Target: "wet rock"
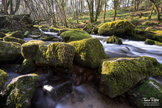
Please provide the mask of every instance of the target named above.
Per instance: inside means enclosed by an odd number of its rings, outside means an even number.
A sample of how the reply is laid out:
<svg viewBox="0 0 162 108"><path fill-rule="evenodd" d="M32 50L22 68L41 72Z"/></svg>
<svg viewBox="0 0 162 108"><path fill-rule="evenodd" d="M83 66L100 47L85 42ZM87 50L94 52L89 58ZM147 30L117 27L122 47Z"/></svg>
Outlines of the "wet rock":
<svg viewBox="0 0 162 108"><path fill-rule="evenodd" d="M54 37L55 36L51 36L47 34L43 34L42 36L41 34L41 40L46 41L52 41Z"/></svg>
<svg viewBox="0 0 162 108"><path fill-rule="evenodd" d="M1 80L0 85L0 92L2 90L5 84L8 79L8 77L7 73L0 69L0 82Z"/></svg>
<svg viewBox="0 0 162 108"><path fill-rule="evenodd" d="M55 101L57 101L64 97L65 96L72 92L72 82L70 81L66 81L68 82L65 82L56 86L48 85L44 85L43 88L44 91L47 96L51 98Z"/></svg>
<svg viewBox="0 0 162 108"><path fill-rule="evenodd" d="M17 38L24 39L24 35L23 32L19 31L14 31L16 32L10 32L5 35L8 36L9 36Z"/></svg>
<svg viewBox="0 0 162 108"><path fill-rule="evenodd" d="M83 29L85 31L89 33L90 34L97 34L98 32L98 28L93 25L90 23L88 24L86 24Z"/></svg>
<svg viewBox="0 0 162 108"><path fill-rule="evenodd" d="M155 43L155 41L150 39L146 39L145 42L145 44L154 45Z"/></svg>
<svg viewBox="0 0 162 108"><path fill-rule="evenodd" d="M162 86L154 80L151 79L140 85L135 87L128 91L128 98L131 105L135 107L142 108L147 107L152 108L150 107L154 108L152 107L157 108L162 108Z"/></svg>
<svg viewBox="0 0 162 108"><path fill-rule="evenodd" d="M86 67L76 64L73 64L73 66L69 71L69 75L70 73L71 78L75 85L78 85L76 86L86 83L90 83L91 81L91 84L96 76L97 72L97 70L95 69L93 69Z"/></svg>
<svg viewBox="0 0 162 108"><path fill-rule="evenodd" d="M4 36L6 35L2 32L0 32L0 38L6 37Z"/></svg>
<svg viewBox="0 0 162 108"><path fill-rule="evenodd" d="M122 40L114 35L109 38L105 40L107 41L105 42L109 43L118 44L122 44Z"/></svg>
<svg viewBox="0 0 162 108"><path fill-rule="evenodd" d="M19 64L5 64L7 65L2 65L0 68L1 69L7 72L7 73L10 72L16 72L17 70L20 66Z"/></svg>
<svg viewBox="0 0 162 108"><path fill-rule="evenodd" d="M6 63L15 63L21 56L21 44L14 42L4 42L0 41L0 65Z"/></svg>
<svg viewBox="0 0 162 108"><path fill-rule="evenodd" d="M83 66L92 68L96 68L100 65L100 61L103 59L109 58L108 57L105 52L103 46L98 39L94 38L90 38L92 39L86 39L79 41L74 41L67 44L69 44L74 46L75 48L75 53L74 62L75 62L82 65Z"/></svg>
<svg viewBox="0 0 162 108"><path fill-rule="evenodd" d="M70 31L66 31L62 33L60 34L62 35L60 35L64 42L68 42L82 40L83 39L92 38L87 32L80 30L68 30Z"/></svg>
<svg viewBox="0 0 162 108"><path fill-rule="evenodd" d="M22 44L27 42L22 39L9 36L5 36L3 39L4 42L16 42Z"/></svg>
<svg viewBox="0 0 162 108"><path fill-rule="evenodd" d="M49 47L44 46L40 46L39 49L39 53L37 54L38 58L38 59L35 60L36 65L39 66L57 66L55 67L59 66L67 68L73 67L72 66L75 53L75 48L71 45L65 43L59 42L57 43L52 43L47 46Z"/></svg>
<svg viewBox="0 0 162 108"><path fill-rule="evenodd" d="M22 74L28 74L32 72L37 69L37 68L33 62L33 60L31 59L25 59L19 68L17 72L17 73Z"/></svg>
<svg viewBox="0 0 162 108"><path fill-rule="evenodd" d="M106 23L99 27L98 33L101 35L108 36L114 35L118 35L125 34L125 32L127 32L132 33L135 27L134 26L132 23L126 20L118 20L120 21L115 21Z"/></svg>
<svg viewBox="0 0 162 108"><path fill-rule="evenodd" d="M25 59L30 58L35 58L36 60L36 56L39 50L39 46L42 45L46 45L46 43L40 40L33 40L31 41L30 41L26 43L21 46L21 51L22 55Z"/></svg>
<svg viewBox="0 0 162 108"><path fill-rule="evenodd" d="M149 77L149 76L154 75L162 75L162 71L160 69L162 65L154 58L148 57L142 56L144 57L130 58L115 58L104 60L103 61L102 66L99 68L101 73L100 88L100 92L111 97L112 98L123 94L128 91L131 87L135 86L139 81Z"/></svg>
<svg viewBox="0 0 162 108"><path fill-rule="evenodd" d="M14 107L19 108L21 107L26 108L30 108L31 106L31 100L33 96L36 89L36 83L38 79L38 75L34 74L28 74L26 75L19 76L13 79L7 86L4 92L3 91L3 96L8 98L7 99L6 104L8 108L12 108Z"/></svg>

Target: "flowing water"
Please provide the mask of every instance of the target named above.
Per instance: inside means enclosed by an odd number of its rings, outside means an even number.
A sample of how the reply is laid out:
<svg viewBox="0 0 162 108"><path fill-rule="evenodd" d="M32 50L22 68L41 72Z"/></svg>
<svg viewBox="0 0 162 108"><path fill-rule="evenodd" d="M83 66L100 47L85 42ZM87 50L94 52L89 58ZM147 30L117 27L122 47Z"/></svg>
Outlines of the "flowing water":
<svg viewBox="0 0 162 108"><path fill-rule="evenodd" d="M45 108L43 107L50 108L131 108L127 102L125 102L119 103L119 102L109 98L110 97L105 96L98 92L98 90L95 86L91 85L83 84L85 85L77 86L73 86L73 92L70 94L61 99L60 101L56 102L49 98L45 96L42 89L40 88L37 89L36 95L38 96L38 100L35 104L34 108ZM90 35L93 37L98 38L103 45L105 51L107 55L108 55L111 57L131 57L144 56L148 56L156 58L161 64L162 62L162 48L161 46L151 45L147 45L143 42L145 41L134 41L130 40L122 39L123 43L122 45L112 44L106 44L105 40L110 36L105 37L105 36L94 35ZM13 78L19 75L13 72L7 71L9 75L9 80L6 84ZM162 78L150 77L150 79L154 79L162 85ZM58 34L57 33L47 32L43 32L46 34L54 35L55 36L59 38L61 37L56 35ZM25 38L24 40L28 41L33 40L32 38ZM48 41L45 43L49 44L53 42L52 41Z"/></svg>

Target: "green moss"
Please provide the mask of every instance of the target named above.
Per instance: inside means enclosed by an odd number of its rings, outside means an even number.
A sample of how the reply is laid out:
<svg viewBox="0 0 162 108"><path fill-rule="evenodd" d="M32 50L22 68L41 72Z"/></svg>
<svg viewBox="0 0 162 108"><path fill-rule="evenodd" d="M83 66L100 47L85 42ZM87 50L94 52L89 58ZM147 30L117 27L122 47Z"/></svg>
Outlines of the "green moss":
<svg viewBox="0 0 162 108"><path fill-rule="evenodd" d="M7 73L0 69L0 81L1 81L0 86L0 90L1 92L5 84L8 79L8 77Z"/></svg>
<svg viewBox="0 0 162 108"><path fill-rule="evenodd" d="M40 38L40 35L35 35L30 37L32 37L32 39L36 39Z"/></svg>
<svg viewBox="0 0 162 108"><path fill-rule="evenodd" d="M155 41L150 39L146 39L145 41L145 45L146 44L154 45L155 43Z"/></svg>
<svg viewBox="0 0 162 108"><path fill-rule="evenodd" d="M22 39L24 39L24 34L23 33L19 31L14 31L16 32L10 32L6 34L6 36L10 36Z"/></svg>
<svg viewBox="0 0 162 108"><path fill-rule="evenodd" d="M6 37L4 36L6 35L2 32L0 32L0 38Z"/></svg>
<svg viewBox="0 0 162 108"><path fill-rule="evenodd" d="M21 47L21 51L22 55L25 59L30 58L34 58L36 55L39 49L39 45L46 45L46 43L40 40L34 40L30 41L26 43L24 43Z"/></svg>
<svg viewBox="0 0 162 108"><path fill-rule="evenodd" d="M127 91L132 87L136 85L141 79L146 78L147 78L152 75L162 76L162 72L161 70L162 64L160 64L155 58L147 57L142 56L144 57L130 58L117 58L104 60L100 68L101 70L101 75L100 88L100 92L104 93L104 94L108 95L112 98L123 94Z"/></svg>
<svg viewBox="0 0 162 108"><path fill-rule="evenodd" d="M66 31L68 31L68 29L63 29L52 27L50 27L49 30L51 32L58 32L60 34Z"/></svg>
<svg viewBox="0 0 162 108"><path fill-rule="evenodd" d="M122 44L122 40L114 35L109 38L105 40L107 41L105 42L110 43Z"/></svg>
<svg viewBox="0 0 162 108"><path fill-rule="evenodd" d="M39 26L39 28L43 31L48 31L49 27L47 26Z"/></svg>
<svg viewBox="0 0 162 108"><path fill-rule="evenodd" d="M32 34L35 35L40 35L41 33L39 29L35 29L33 32L32 30Z"/></svg>
<svg viewBox="0 0 162 108"><path fill-rule="evenodd" d="M85 31L89 33L90 34L97 34L98 30L95 26L90 23L88 24L86 24L83 29Z"/></svg>
<svg viewBox="0 0 162 108"><path fill-rule="evenodd" d="M11 31L8 29L1 29L0 32L5 33L7 33Z"/></svg>
<svg viewBox="0 0 162 108"><path fill-rule="evenodd" d="M126 34L124 33L127 32L132 33L134 29L135 28L133 24L126 20L121 20L117 21L111 22L106 23L99 27L98 33L105 36L116 35Z"/></svg>
<svg viewBox="0 0 162 108"><path fill-rule="evenodd" d="M43 34L41 38L43 41L52 41L54 37L55 36L46 35L48 34Z"/></svg>
<svg viewBox="0 0 162 108"><path fill-rule="evenodd" d="M145 23L144 21L142 25L147 26L157 26L159 24L149 21L145 21Z"/></svg>
<svg viewBox="0 0 162 108"><path fill-rule="evenodd" d="M4 42L0 41L0 61L4 61L13 60L17 58L18 57L20 57L21 53L20 55L21 45L21 44L14 42Z"/></svg>
<svg viewBox="0 0 162 108"><path fill-rule="evenodd" d="M74 62L76 62L84 66L93 68L97 68L99 65L101 60L107 58L107 54L106 56L103 46L98 39L94 38L89 38L91 39L86 39L79 41L74 41L67 44L69 44L73 45L75 48L75 52L76 52L74 60Z"/></svg>
<svg viewBox="0 0 162 108"><path fill-rule="evenodd" d="M36 70L36 65L35 67L34 63L32 59L25 59L19 68L18 71L19 74L27 74L35 70Z"/></svg>
<svg viewBox="0 0 162 108"><path fill-rule="evenodd" d="M33 96L36 89L36 83L38 79L38 75L34 74L26 74L28 75L23 75L15 78L7 85L7 89L5 91L5 96L7 96L7 101L6 105L9 107L14 106L17 108L30 108L31 106L31 101Z"/></svg>
<svg viewBox="0 0 162 108"><path fill-rule="evenodd" d="M18 38L7 36L6 35L3 39L3 41L8 42L16 42L22 44L27 42L23 40Z"/></svg>
<svg viewBox="0 0 162 108"><path fill-rule="evenodd" d="M130 99L137 107L142 108L145 106L144 101L143 97L144 98L149 99L152 97L156 99L160 99L159 100L156 105L158 105L158 107L156 108L161 108L162 106L162 100L161 102L162 96L162 86L158 83L156 81L149 79L151 80L148 80L144 83L141 85L134 88L130 91L127 93L130 95ZM151 108L154 106L149 106L146 108Z"/></svg>
<svg viewBox="0 0 162 108"><path fill-rule="evenodd" d="M42 65L59 66L67 68L72 67L73 63L73 61L75 53L75 48L71 45L65 43L59 42L54 42L56 43L52 43L47 46L49 47L43 46L39 46L39 53L37 54L40 54L36 56L39 56L36 58L39 58L35 61L37 65L41 66Z"/></svg>
<svg viewBox="0 0 162 108"><path fill-rule="evenodd" d="M87 32L80 30L71 30L61 33L61 35L60 35L64 42L67 42L80 40L88 38L92 38Z"/></svg>

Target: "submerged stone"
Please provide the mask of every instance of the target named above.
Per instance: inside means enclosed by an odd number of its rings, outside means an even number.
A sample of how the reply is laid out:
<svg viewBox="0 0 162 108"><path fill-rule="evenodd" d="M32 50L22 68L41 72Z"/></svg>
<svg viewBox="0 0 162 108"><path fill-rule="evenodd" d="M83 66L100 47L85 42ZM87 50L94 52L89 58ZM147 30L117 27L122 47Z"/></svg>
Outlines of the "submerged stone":
<svg viewBox="0 0 162 108"><path fill-rule="evenodd" d="M43 89L46 95L55 101L58 101L65 96L71 93L72 91L72 82L70 81L66 81L68 82L65 82L56 86L49 85L45 85L44 84Z"/></svg>
<svg viewBox="0 0 162 108"><path fill-rule="evenodd" d="M89 39L84 39L80 41L74 41L67 44L69 44L75 47L75 50L76 54L75 52L74 62L75 62L82 65L86 67L95 68L97 68L99 66L102 59L106 59L108 57L105 52L103 46L97 38L91 38Z"/></svg>
<svg viewBox="0 0 162 108"><path fill-rule="evenodd" d="M66 31L62 33L60 34L62 35L60 35L64 42L68 42L80 40L88 38L93 38L90 36L91 35L86 32L81 30L68 30L70 31Z"/></svg>
<svg viewBox="0 0 162 108"><path fill-rule="evenodd" d="M135 86L139 81L152 75L162 75L162 70L161 72L162 66L155 58L148 57L142 56L144 57L130 58L115 58L103 60L102 64L100 67L101 76L100 85L100 92L113 98L119 95L121 95L128 91L131 87Z"/></svg>

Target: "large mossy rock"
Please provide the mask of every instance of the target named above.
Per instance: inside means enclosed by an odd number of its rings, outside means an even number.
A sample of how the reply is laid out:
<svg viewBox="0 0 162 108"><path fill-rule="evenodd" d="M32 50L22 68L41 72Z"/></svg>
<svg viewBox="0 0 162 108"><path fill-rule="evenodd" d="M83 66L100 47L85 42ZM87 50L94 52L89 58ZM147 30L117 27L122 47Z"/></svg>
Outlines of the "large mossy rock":
<svg viewBox="0 0 162 108"><path fill-rule="evenodd" d="M5 84L8 79L8 77L7 73L0 69L0 82L1 80L0 85L0 92L2 90Z"/></svg>
<svg viewBox="0 0 162 108"><path fill-rule="evenodd" d="M122 40L119 38L113 35L114 36L109 37L111 38L106 39L106 43L111 43L118 44L122 44Z"/></svg>
<svg viewBox="0 0 162 108"><path fill-rule="evenodd" d="M52 41L54 37L55 36L47 35L49 34L44 34L42 35L41 36L41 40L46 41Z"/></svg>
<svg viewBox="0 0 162 108"><path fill-rule="evenodd" d="M24 39L24 34L20 31L16 31L14 32L10 32L5 35L8 36L9 36L17 38Z"/></svg>
<svg viewBox="0 0 162 108"><path fill-rule="evenodd" d="M118 20L120 21L115 21L106 23L99 27L98 33L101 35L107 36L116 35L121 35L127 33L125 32L130 33L132 33L133 32L135 27L134 26L132 23L126 20Z"/></svg>
<svg viewBox="0 0 162 108"><path fill-rule="evenodd" d="M93 25L90 23L88 24L86 24L83 29L85 31L89 33L90 34L97 34L98 32L98 28Z"/></svg>
<svg viewBox="0 0 162 108"><path fill-rule="evenodd" d="M74 60L74 62L78 63L86 67L95 68L97 68L99 66L100 62L102 59L106 59L108 57L105 53L103 46L97 38L92 38L88 39L84 39L79 41L74 41L67 44L69 44L73 45L75 48L75 52L76 52Z"/></svg>
<svg viewBox="0 0 162 108"><path fill-rule="evenodd" d="M87 32L80 30L68 30L70 31L66 31L62 33L60 34L62 35L60 35L64 42L67 42L80 40L88 38L92 38Z"/></svg>
<svg viewBox="0 0 162 108"><path fill-rule="evenodd" d="M16 42L22 44L27 42L22 39L9 36L5 36L3 39L3 41L8 42Z"/></svg>
<svg viewBox="0 0 162 108"><path fill-rule="evenodd" d="M56 32L60 34L66 31L68 31L68 29L64 29L56 28L52 26L49 28L50 33L51 32Z"/></svg>
<svg viewBox="0 0 162 108"><path fill-rule="evenodd" d="M30 108L31 106L31 101L35 92L36 88L37 84L36 86L38 79L38 75L34 74L29 74L25 75L19 76L13 79L7 86L4 92L3 96L6 97L7 97L7 103L6 101L7 108Z"/></svg>
<svg viewBox="0 0 162 108"><path fill-rule="evenodd" d="M9 62L7 63L12 62L13 62L20 57L21 57L21 44L14 42L6 42L0 41L0 64L6 63Z"/></svg>
<svg viewBox="0 0 162 108"><path fill-rule="evenodd" d="M159 69L162 69L162 65L154 58L148 57L142 56L144 57L130 58L118 58L108 59L104 60L100 68L101 73L100 88L100 92L113 98L119 95L121 95L128 91L131 87L135 86L139 81L152 75L162 75L162 71Z"/></svg>
<svg viewBox="0 0 162 108"><path fill-rule="evenodd" d="M64 43L60 42L54 43L49 44L48 46L42 41L30 41L22 45L21 51L24 58L27 59L31 59L35 62L37 66L59 66L63 67L68 68L72 66L75 53L75 48L71 45Z"/></svg>
<svg viewBox="0 0 162 108"><path fill-rule="evenodd" d="M22 56L26 59L31 58L35 59L36 56L39 50L39 46L42 45L46 45L46 43L40 40L31 40L33 41L28 41L30 42L25 43L21 46L21 50Z"/></svg>
<svg viewBox="0 0 162 108"><path fill-rule="evenodd" d="M128 98L130 102L131 105L138 108L162 108L162 86L154 80L151 79L142 84L133 88L130 90L129 91L127 94L128 94Z"/></svg>
<svg viewBox="0 0 162 108"><path fill-rule="evenodd" d="M61 42L55 42L57 43L52 43L47 46L49 47L45 46L40 46L39 49L39 53L37 55L35 62L37 66L59 66L63 67L68 68L72 67L73 63L73 61L75 53L75 48L71 45Z"/></svg>
<svg viewBox="0 0 162 108"><path fill-rule="evenodd" d="M25 59L19 68L17 72L17 73L22 74L28 74L37 69L32 59Z"/></svg>

